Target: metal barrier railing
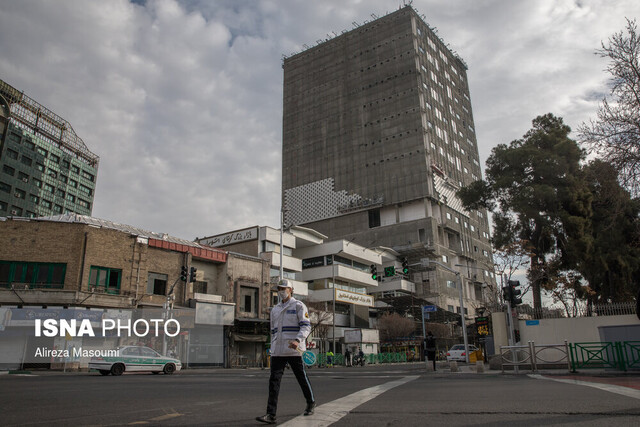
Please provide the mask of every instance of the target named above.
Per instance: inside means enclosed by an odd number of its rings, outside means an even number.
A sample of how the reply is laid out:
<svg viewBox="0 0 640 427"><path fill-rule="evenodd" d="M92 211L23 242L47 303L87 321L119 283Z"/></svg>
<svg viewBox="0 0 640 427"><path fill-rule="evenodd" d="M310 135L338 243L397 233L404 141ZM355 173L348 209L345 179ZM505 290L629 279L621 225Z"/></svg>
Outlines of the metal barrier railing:
<svg viewBox="0 0 640 427"><path fill-rule="evenodd" d="M571 371L575 372L579 369L607 368L614 369L625 370L623 363L621 366L622 358L619 342L593 342L589 343L573 343L569 345L571 356Z"/></svg>
<svg viewBox="0 0 640 427"><path fill-rule="evenodd" d="M533 341L529 341L527 345L505 346L500 347L501 362L502 372L504 373L505 367L513 367L517 373L519 368L525 368L537 373L539 367L545 366L547 367L563 365L567 366L567 370L571 370L571 365L569 355L569 348L566 340L564 344L536 345Z"/></svg>
<svg viewBox="0 0 640 427"><path fill-rule="evenodd" d="M640 341L622 341L623 350L622 354L624 358L625 368L640 369Z"/></svg>
<svg viewBox="0 0 640 427"><path fill-rule="evenodd" d="M640 341L619 341L615 342L606 342L576 343L570 345L572 364L572 372L576 372L577 368L583 368L587 369L596 368L612 369L626 371L629 369L640 369Z"/></svg>
<svg viewBox="0 0 640 427"><path fill-rule="evenodd" d="M631 369L640 369L640 341L600 342L578 343L568 343L553 345L536 345L533 341L529 341L527 345L507 346L500 346L502 372L508 367L513 367L516 373L520 367L536 372L540 366L553 367L566 365L569 371L575 373L579 369L608 369L624 371Z"/></svg>
<svg viewBox="0 0 640 427"><path fill-rule="evenodd" d="M402 352L396 353L381 353L365 354L365 360L366 364L398 363L403 363L407 362L407 354ZM344 365L344 355L340 354L335 355L331 358L333 363L329 364L327 358L326 353L319 353L317 356L317 367L324 367L330 365ZM352 364L353 362L353 356L352 357Z"/></svg>

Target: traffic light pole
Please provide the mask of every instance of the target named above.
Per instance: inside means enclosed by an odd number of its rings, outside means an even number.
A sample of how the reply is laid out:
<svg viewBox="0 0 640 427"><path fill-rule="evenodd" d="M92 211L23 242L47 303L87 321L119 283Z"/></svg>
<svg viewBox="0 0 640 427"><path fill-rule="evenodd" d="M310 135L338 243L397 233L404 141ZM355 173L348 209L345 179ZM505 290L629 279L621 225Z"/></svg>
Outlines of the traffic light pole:
<svg viewBox="0 0 640 427"><path fill-rule="evenodd" d="M515 346L514 322L511 303L512 294L512 290L511 286L507 280L507 287L509 288L504 288L503 276L501 274L501 285L503 285L503 296L505 296L504 291L506 289L508 289L507 297L504 298L507 305L507 319L509 335L509 346ZM512 361L515 365L514 366L514 372L517 373L519 372L517 364L515 364L517 361L517 353L512 348Z"/></svg>
<svg viewBox="0 0 640 427"><path fill-rule="evenodd" d="M428 260L428 262L423 262L422 265L426 267L431 264L437 265L446 270L455 274L457 279L459 290L460 312L461 322L461 326L462 330L465 349L465 359L466 363L469 363L469 349L467 332L466 325L464 302L461 274L460 272L453 269L446 265L436 261Z"/></svg>
<svg viewBox="0 0 640 427"><path fill-rule="evenodd" d="M175 287L182 277L178 277L171 287L169 292L167 295L166 300L164 304L164 310L165 324L168 319L172 318L173 302L173 295ZM162 355L167 356L167 338L166 334L163 334L163 342Z"/></svg>
<svg viewBox="0 0 640 427"><path fill-rule="evenodd" d="M463 336L465 349L465 355L466 363L469 364L469 350L467 333L466 326L466 322L464 310L463 292L461 274L460 272L455 272L458 281L459 289L460 308L461 322L461 327L463 332Z"/></svg>
<svg viewBox="0 0 640 427"><path fill-rule="evenodd" d="M281 210L280 225L281 225L280 230L280 266L279 277L279 281L283 280L283 236L284 222L284 205Z"/></svg>

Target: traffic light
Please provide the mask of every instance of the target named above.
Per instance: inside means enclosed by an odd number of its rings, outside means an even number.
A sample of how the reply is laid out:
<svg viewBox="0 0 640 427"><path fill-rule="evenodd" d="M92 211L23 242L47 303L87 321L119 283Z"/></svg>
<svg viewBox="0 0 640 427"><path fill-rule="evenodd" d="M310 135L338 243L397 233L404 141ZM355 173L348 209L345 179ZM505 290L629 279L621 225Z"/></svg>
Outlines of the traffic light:
<svg viewBox="0 0 640 427"><path fill-rule="evenodd" d="M405 275L409 273L408 262L407 258L405 256L402 260L402 271Z"/></svg>
<svg viewBox="0 0 640 427"><path fill-rule="evenodd" d="M186 282L188 278L188 269L186 266L182 266L181 269L180 280L184 281Z"/></svg>
<svg viewBox="0 0 640 427"><path fill-rule="evenodd" d="M511 306L514 307L520 304L522 304L522 300L520 296L522 292L518 287L520 286L520 282L516 280L509 280L508 283L508 287L510 290L509 296L510 295Z"/></svg>
<svg viewBox="0 0 640 427"><path fill-rule="evenodd" d="M191 267L190 270L189 278L189 282L195 282L196 280L196 274L197 268L193 267Z"/></svg>
<svg viewBox="0 0 640 427"><path fill-rule="evenodd" d="M506 304L508 302L510 303L512 298L511 295L512 288L509 286L507 286L502 288L503 294L503 300Z"/></svg>
<svg viewBox="0 0 640 427"><path fill-rule="evenodd" d="M378 280L378 276L377 269L376 265L373 264L370 266L371 276L373 280Z"/></svg>

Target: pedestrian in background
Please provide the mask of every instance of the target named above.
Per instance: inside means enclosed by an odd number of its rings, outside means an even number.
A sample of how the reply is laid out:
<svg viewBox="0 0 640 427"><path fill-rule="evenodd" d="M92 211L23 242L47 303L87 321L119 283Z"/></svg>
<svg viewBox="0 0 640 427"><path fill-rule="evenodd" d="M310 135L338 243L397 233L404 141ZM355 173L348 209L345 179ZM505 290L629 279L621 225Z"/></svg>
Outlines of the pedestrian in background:
<svg viewBox="0 0 640 427"><path fill-rule="evenodd" d="M270 317L271 337L271 367L269 383L269 394L266 414L255 419L268 424L275 424L278 398L282 376L286 365L290 366L300 386L306 401L305 416L313 415L315 407L315 401L312 389L302 359L302 353L306 350L305 341L311 330L308 309L304 303L293 298L293 284L284 278L278 284L277 289L281 302L272 308Z"/></svg>
<svg viewBox="0 0 640 427"><path fill-rule="evenodd" d="M348 366L352 366L351 355L351 351L350 353L348 346L345 351L344 357L345 359L345 366L350 367Z"/></svg>
<svg viewBox="0 0 640 427"><path fill-rule="evenodd" d="M433 361L433 370L436 371L436 359L435 355L436 351L436 341L431 331L428 331L427 336L425 340L425 346L426 356L429 360Z"/></svg>

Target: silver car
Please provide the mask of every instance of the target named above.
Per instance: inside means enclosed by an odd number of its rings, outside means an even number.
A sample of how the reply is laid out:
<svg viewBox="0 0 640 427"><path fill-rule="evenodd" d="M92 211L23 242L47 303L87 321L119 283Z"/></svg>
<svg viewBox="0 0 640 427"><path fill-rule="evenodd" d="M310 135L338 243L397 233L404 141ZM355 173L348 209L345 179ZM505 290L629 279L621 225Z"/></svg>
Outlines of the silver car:
<svg viewBox="0 0 640 427"><path fill-rule="evenodd" d="M447 361L459 361L466 362L466 357L465 348L464 344L457 344L452 347L447 353L446 358L447 356ZM473 345L469 344L468 347L470 353L478 350L478 348Z"/></svg>
<svg viewBox="0 0 640 427"><path fill-rule="evenodd" d="M161 355L151 348L143 346L124 346L118 348L118 355L113 357L95 357L90 360L88 368L97 370L103 375L111 374L115 376L118 376L125 372L151 372L155 374L162 372L169 375L181 369L181 362L177 359Z"/></svg>

